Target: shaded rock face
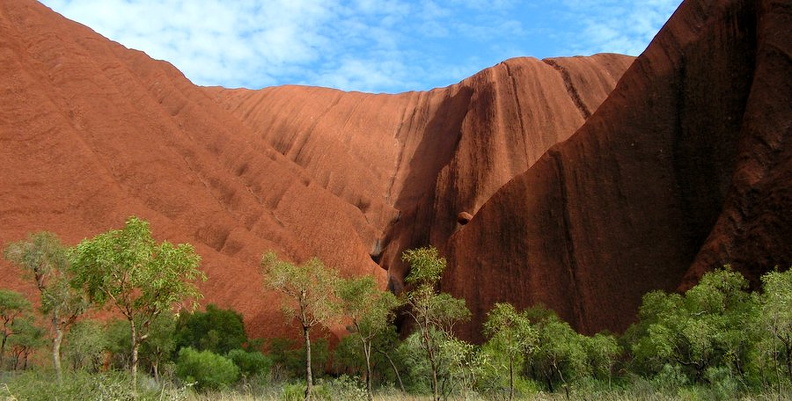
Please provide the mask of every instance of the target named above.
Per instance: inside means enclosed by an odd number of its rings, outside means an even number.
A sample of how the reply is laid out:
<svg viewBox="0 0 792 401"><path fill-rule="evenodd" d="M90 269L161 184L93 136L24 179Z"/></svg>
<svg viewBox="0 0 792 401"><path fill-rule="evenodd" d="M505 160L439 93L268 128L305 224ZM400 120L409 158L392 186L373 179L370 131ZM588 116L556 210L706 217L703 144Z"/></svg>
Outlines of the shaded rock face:
<svg viewBox="0 0 792 401"><path fill-rule="evenodd" d="M456 218L461 210L470 214L468 219L507 181L526 170L552 145L569 137L605 98L634 58L614 54L540 61L526 58L509 60L448 88L391 95L349 93L323 88L284 86L255 91L196 87L169 64L128 49L62 17L33 0L10 0L0 3L0 207L0 244L23 239L28 232L52 230L69 245L121 225L132 214L148 220L157 239L195 244L210 280L201 286L207 301L240 310L254 336L285 336L292 330L283 324L275 293L264 293L258 266L262 253L270 249L298 262L315 255L347 276L369 274L399 290L406 271L398 257L405 249L431 243L441 248L459 225ZM35 292L6 261L0 261L5 286Z"/></svg>
<svg viewBox="0 0 792 401"><path fill-rule="evenodd" d="M450 236L458 227L457 217L461 209L472 215L503 184L532 165L550 146L569 137L585 120L585 110L594 110L606 97L633 59L622 55L601 54L590 57L564 58L543 61L526 58L509 60L449 87L426 92L414 92L397 95L374 95L295 86L269 88L258 91L211 88L207 89L225 108L237 116L266 143L303 168L318 185L361 210L369 224L357 230L377 260L389 273L391 287L400 291L406 268L399 259L405 249L431 244L442 249Z"/></svg>
<svg viewBox="0 0 792 401"><path fill-rule="evenodd" d="M760 274L778 265L785 267L792 265L792 222L786 210L792 208L789 186L792 150L787 144L792 128L792 3L788 1L699 1L685 1L644 53L635 61L603 104L570 139L551 148L537 163L502 187L478 212L472 221L453 236L448 247L451 268L443 282L443 288L467 299L475 320L462 330L475 339L486 312L495 302L508 301L522 307L541 302L552 307L581 331L624 330L633 320L643 294L654 289L672 290L689 288L704 272L728 263L755 282Z"/></svg>

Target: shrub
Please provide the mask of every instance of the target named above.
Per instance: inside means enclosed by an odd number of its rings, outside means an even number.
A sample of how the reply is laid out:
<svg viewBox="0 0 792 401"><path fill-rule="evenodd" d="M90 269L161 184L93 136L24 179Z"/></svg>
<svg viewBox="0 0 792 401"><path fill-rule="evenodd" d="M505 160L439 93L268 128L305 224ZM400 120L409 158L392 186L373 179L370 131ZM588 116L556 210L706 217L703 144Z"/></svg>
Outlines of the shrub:
<svg viewBox="0 0 792 401"><path fill-rule="evenodd" d="M187 382L194 382L197 390L214 390L223 389L237 381L240 376L240 369L229 359L209 351L197 351L189 347L181 349L177 362L176 373L179 378Z"/></svg>
<svg viewBox="0 0 792 401"><path fill-rule="evenodd" d="M175 329L176 345L175 349L190 347L199 350L208 350L220 355L224 355L234 349L242 349L249 341L245 332L242 314L230 309L222 309L212 304L208 304L205 312L184 313L180 316Z"/></svg>
<svg viewBox="0 0 792 401"><path fill-rule="evenodd" d="M242 375L246 377L252 377L258 375L269 373L273 363L273 359L257 351L248 352L240 349L236 349L229 352L227 356L239 368Z"/></svg>

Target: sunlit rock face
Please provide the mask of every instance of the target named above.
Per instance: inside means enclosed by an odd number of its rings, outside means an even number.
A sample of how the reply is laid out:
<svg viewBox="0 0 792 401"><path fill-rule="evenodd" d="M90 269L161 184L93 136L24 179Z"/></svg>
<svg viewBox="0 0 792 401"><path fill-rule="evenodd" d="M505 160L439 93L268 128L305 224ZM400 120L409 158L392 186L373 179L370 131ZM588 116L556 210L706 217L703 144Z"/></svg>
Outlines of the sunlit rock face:
<svg viewBox="0 0 792 401"><path fill-rule="evenodd" d="M623 329L633 318L641 293L654 288L671 289L688 284L714 264L729 262L754 276L772 265L789 263L788 207L789 158L785 140L790 128L789 16L783 2L696 1L684 4L640 59L612 54L541 60L526 58L510 59L447 88L391 95L347 92L315 87L285 86L254 90L197 87L169 64L117 44L31 0L10 0L0 3L0 219L0 241L3 245L38 230L54 231L68 244L120 226L130 214L148 220L157 239L195 244L209 278L201 287L208 301L241 311L253 337L289 336L275 294L263 292L258 260L267 249L298 262L315 255L347 276L369 274L399 292L407 269L399 257L408 248L434 244L450 261L441 289L465 298L475 317L459 334L475 340L482 320L493 303L507 300L521 307L542 301L582 330ZM34 293L13 266L1 261L4 285Z"/></svg>

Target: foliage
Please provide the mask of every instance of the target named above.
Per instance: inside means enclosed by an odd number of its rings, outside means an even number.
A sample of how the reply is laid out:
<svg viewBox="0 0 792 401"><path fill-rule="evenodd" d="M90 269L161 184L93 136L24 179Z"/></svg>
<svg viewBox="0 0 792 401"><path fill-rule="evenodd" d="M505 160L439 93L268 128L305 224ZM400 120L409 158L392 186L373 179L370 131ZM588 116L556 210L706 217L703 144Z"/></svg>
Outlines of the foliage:
<svg viewBox="0 0 792 401"><path fill-rule="evenodd" d="M30 370L11 377L4 383L0 382L0 399L7 400L45 401L80 400L107 400L130 401L134 399L141 401L171 400L173 401L186 400L186 394L183 389L167 388L141 388L136 395L130 391L130 384L131 380L129 376L113 371L98 373L91 373L84 371L64 372L64 380L60 382L48 372L40 370Z"/></svg>
<svg viewBox="0 0 792 401"><path fill-rule="evenodd" d="M131 348L131 340L129 334L129 326L128 322L115 318L106 322L104 326L105 342L105 351L108 352L111 358L111 367L115 369L130 369L131 363L131 355L129 351Z"/></svg>
<svg viewBox="0 0 792 401"><path fill-rule="evenodd" d="M394 309L399 305L399 301L392 293L378 289L373 277L369 276L339 281L338 293L345 316L351 319L352 323L349 329L355 339L359 341L364 360L366 387L368 401L373 399L372 380L372 348L376 336L388 329L394 317Z"/></svg>
<svg viewBox="0 0 792 401"><path fill-rule="evenodd" d="M509 395L508 399L514 399L515 379L515 370L521 367L525 356L530 357L538 343L538 334L531 324L530 320L525 313L518 313L512 305L507 303L496 303L493 308L488 314L488 318L484 325L484 333L488 338L486 350L490 356L489 361L496 362L492 365L508 376ZM504 358L497 358L503 354ZM497 364L498 359L503 361Z"/></svg>
<svg viewBox="0 0 792 401"><path fill-rule="evenodd" d="M0 370L3 367L5 352L9 338L17 334L19 329L19 325L15 325L16 321L24 316L23 315L31 309L31 304L22 294L15 291L4 289L0 289Z"/></svg>
<svg viewBox="0 0 792 401"><path fill-rule="evenodd" d="M435 247L407 250L402 256L403 260L410 264L410 271L404 281L413 287L404 293L403 301L408 307L406 312L416 323L422 349L429 363L433 396L434 400L439 400L441 391L441 370L450 374L450 359L443 357L441 348L444 343L453 339L453 327L455 323L466 320L470 318L470 312L465 305L464 299L457 299L446 293L437 293L435 287L439 282L446 265L445 259L440 257Z"/></svg>
<svg viewBox="0 0 792 401"><path fill-rule="evenodd" d="M176 348L191 347L197 350L208 350L218 354L224 355L235 349L242 349L248 342L242 315L234 310L220 308L213 304L208 304L205 311L185 312L180 314L175 328Z"/></svg>
<svg viewBox="0 0 792 401"><path fill-rule="evenodd" d="M48 317L51 322L53 335L52 350L53 363L58 377L61 377L61 353L60 348L64 335L76 321L88 309L88 302L83 292L75 288L74 275L71 264L70 255L71 250L64 246L55 234L48 232L40 232L29 235L27 240L12 243L8 245L5 251L5 257L23 270L26 277L34 282L41 296L41 313Z"/></svg>
<svg viewBox="0 0 792 401"><path fill-rule="evenodd" d="M560 384L567 390L571 382L580 377L585 377L588 373L587 357L586 350L583 344L585 337L574 331L568 323L563 321L553 312L541 307L534 307L525 312L533 324L538 336L538 341L534 352L526 362L527 369L530 377L538 382L544 383L549 391L555 391Z"/></svg>
<svg viewBox="0 0 792 401"><path fill-rule="evenodd" d="M258 351L247 351L240 349L234 349L228 353L227 357L233 361L236 366L240 369L240 373L245 377L252 377L260 375L268 374L273 363L273 359L265 355Z"/></svg>
<svg viewBox="0 0 792 401"><path fill-rule="evenodd" d="M83 241L76 246L74 266L78 283L84 288L93 302L100 306L108 304L125 317L130 327L132 383L136 383L139 345L149 337L152 322L161 314L188 299L194 300L202 296L193 282L206 279L205 275L198 269L200 258L189 244L173 245L166 241L158 244L152 236L148 223L135 217L130 217L122 230L113 230Z"/></svg>
<svg viewBox="0 0 792 401"><path fill-rule="evenodd" d="M7 345L11 350L13 357L13 369L27 369L29 358L37 349L44 347L47 343L44 330L36 325L32 316L28 316L23 318L15 320L12 326L14 334L8 341Z"/></svg>
<svg viewBox="0 0 792 401"><path fill-rule="evenodd" d="M658 290L645 295L639 313L639 337L632 347L638 365L648 372L656 372L667 364L680 367L691 381L701 383L707 380L705 374L711 367L726 366L739 376L745 372L749 352L755 333L753 329L756 307L755 298L745 291L748 283L740 274L727 269L721 269L704 275L699 283L683 295L664 293Z"/></svg>
<svg viewBox="0 0 792 401"><path fill-rule="evenodd" d="M759 299L759 325L764 335L760 340L760 346L755 355L758 364L766 366L767 370L775 373L769 376L775 377L775 381L780 382L782 374L786 375L786 379L792 381L792 269L785 272L774 271L762 276L763 292Z"/></svg>
<svg viewBox="0 0 792 401"><path fill-rule="evenodd" d="M175 336L176 321L177 317L171 311L165 311L153 319L150 324L148 338L141 344L140 353L140 359L148 365L157 381L160 377L160 367L164 364L172 360L173 353L177 348Z"/></svg>
<svg viewBox="0 0 792 401"><path fill-rule="evenodd" d="M209 351L197 351L188 347L180 350L177 362L176 371L177 376L184 381L190 383L195 383L195 388L199 390L214 390L226 388L237 381L240 377L240 369L236 366L232 360Z"/></svg>
<svg viewBox="0 0 792 401"><path fill-rule="evenodd" d="M65 337L64 356L68 364L70 364L73 370L79 370L84 369L90 372L97 372L102 368L104 351L108 348L108 339L101 323L96 320L83 320L76 323Z"/></svg>
<svg viewBox="0 0 792 401"><path fill-rule="evenodd" d="M314 258L301 265L296 265L279 259L274 252L269 252L264 255L261 263L263 268L267 287L280 292L286 296L283 309L286 316L296 318L299 322L304 342L306 359L305 363L306 381L305 400L310 399L313 382L310 331L313 327L324 323L337 316L339 307L336 297L336 291L339 279L335 271L327 267L318 259Z"/></svg>

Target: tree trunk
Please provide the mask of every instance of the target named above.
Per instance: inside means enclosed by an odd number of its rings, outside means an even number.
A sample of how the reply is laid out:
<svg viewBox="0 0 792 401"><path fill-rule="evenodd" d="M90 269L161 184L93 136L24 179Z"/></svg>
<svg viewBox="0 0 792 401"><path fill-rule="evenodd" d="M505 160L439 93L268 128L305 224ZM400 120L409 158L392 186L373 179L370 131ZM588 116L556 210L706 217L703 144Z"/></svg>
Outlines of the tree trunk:
<svg viewBox="0 0 792 401"><path fill-rule="evenodd" d="M308 401L311 399L311 395L313 384L312 372L311 365L311 348L309 332L309 327L303 325L303 331L305 344L306 354L306 381L305 400Z"/></svg>
<svg viewBox="0 0 792 401"><path fill-rule="evenodd" d="M2 341L0 344L0 369L3 369L4 357L6 343L8 336L9 335L4 333L3 336Z"/></svg>
<svg viewBox="0 0 792 401"><path fill-rule="evenodd" d="M394 362L387 352L382 351L378 350L377 352L378 352L384 355L389 362L392 368L393 369L399 383L400 388L402 392L406 392L404 385L397 367L396 366Z"/></svg>
<svg viewBox="0 0 792 401"><path fill-rule="evenodd" d="M56 317L53 317L53 321L55 332L53 340L52 356L53 360L53 365L55 369L58 382L62 384L62 370L60 354L60 350L63 337L63 330L58 326L57 322Z"/></svg>
<svg viewBox="0 0 792 401"><path fill-rule="evenodd" d="M514 373L513 364L514 358L513 356L509 356L509 401L513 400L514 396Z"/></svg>
<svg viewBox="0 0 792 401"><path fill-rule="evenodd" d="M134 398L137 398L137 377L138 357L139 343L136 326L134 320L130 320L131 334L131 343L132 347L131 360L132 393Z"/></svg>
<svg viewBox="0 0 792 401"><path fill-rule="evenodd" d="M368 401L373 401L372 385L371 381L371 364L370 360L371 352L371 343L364 340L362 340L363 344L365 360L366 360L366 385Z"/></svg>

